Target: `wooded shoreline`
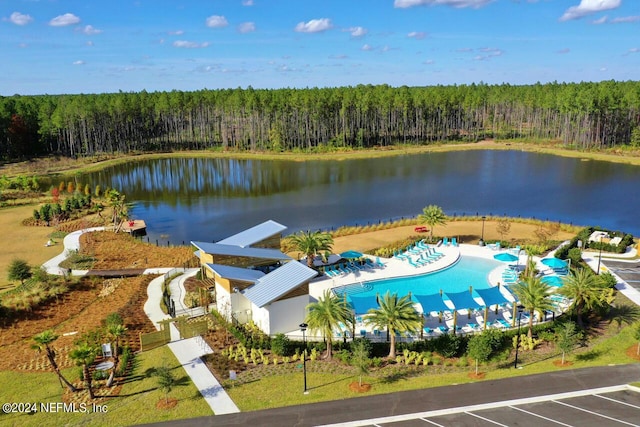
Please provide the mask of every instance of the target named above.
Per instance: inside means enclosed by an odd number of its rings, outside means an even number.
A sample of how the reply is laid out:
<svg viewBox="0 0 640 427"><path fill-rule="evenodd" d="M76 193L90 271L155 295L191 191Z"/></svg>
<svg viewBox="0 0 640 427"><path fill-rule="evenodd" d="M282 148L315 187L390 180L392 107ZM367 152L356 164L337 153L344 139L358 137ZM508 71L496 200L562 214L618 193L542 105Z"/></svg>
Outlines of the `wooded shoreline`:
<svg viewBox="0 0 640 427"><path fill-rule="evenodd" d="M371 148L380 149L410 145L424 146L485 140L544 141L584 150L640 145L640 82L603 81L596 83L551 83L519 86L478 84L456 86L400 87L361 85L354 87L291 89L243 89L99 94L93 95L52 95L0 97L0 159L11 161L39 156L56 155L75 158L113 153L160 152L191 150L250 151L279 153L284 151L325 152Z"/></svg>

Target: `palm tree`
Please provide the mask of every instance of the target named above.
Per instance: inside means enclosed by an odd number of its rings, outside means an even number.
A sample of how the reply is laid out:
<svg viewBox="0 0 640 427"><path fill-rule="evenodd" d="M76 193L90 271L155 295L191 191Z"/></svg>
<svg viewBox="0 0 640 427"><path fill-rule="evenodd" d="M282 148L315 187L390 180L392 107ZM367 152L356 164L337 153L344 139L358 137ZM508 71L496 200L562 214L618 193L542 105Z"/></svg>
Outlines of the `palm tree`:
<svg viewBox="0 0 640 427"><path fill-rule="evenodd" d="M378 298L379 308L369 310L365 318L365 322L379 329L387 328L390 338L390 351L388 357L392 359L396 357L395 346L395 336L396 332L414 332L418 330L422 327L422 317L416 310L409 294L399 298L396 293L392 294L388 291L382 298Z"/></svg>
<svg viewBox="0 0 640 427"><path fill-rule="evenodd" d="M107 382L106 386L110 387L114 380L116 370L117 372L119 361L119 340L124 336L127 329L124 325L120 324L111 324L107 326L108 335L114 340L113 354L114 364Z"/></svg>
<svg viewBox="0 0 640 427"><path fill-rule="evenodd" d="M532 276L528 276L510 288L512 292L523 307L529 314L528 337L531 338L532 334L534 315L537 311L541 318L544 316L545 311L552 310L553 306L551 296L553 292L550 286L543 282L538 277Z"/></svg>
<svg viewBox="0 0 640 427"><path fill-rule="evenodd" d="M317 231L313 232L309 231L304 232L300 232L291 236L290 235L290 240L295 249L303 253L307 256L307 263L310 268L313 267L313 262L314 258L317 253L331 250L333 243L333 239L330 234Z"/></svg>
<svg viewBox="0 0 640 427"><path fill-rule="evenodd" d="M333 294L330 290L326 290L321 298L316 302L310 303L307 308L306 324L307 322L310 331L319 331L323 336L327 342L325 358L329 360L332 358L332 338L334 329L338 328L342 322L347 328L351 325L353 317L350 306L345 299Z"/></svg>
<svg viewBox="0 0 640 427"><path fill-rule="evenodd" d="M436 225L446 225L446 216L443 211L442 208L436 205L430 205L422 209L423 213L419 215L418 220L430 226L430 240L433 241L433 227Z"/></svg>
<svg viewBox="0 0 640 427"><path fill-rule="evenodd" d="M71 392L76 392L77 390L61 373L55 359L56 353L54 349L50 345L59 337L51 330L47 330L33 337L35 344L31 347L39 351L45 351L50 364L53 370L59 378L60 382L65 384Z"/></svg>
<svg viewBox="0 0 640 427"><path fill-rule="evenodd" d="M582 328L584 327L583 314L585 309L590 310L595 307L608 301L611 296L611 292L603 281L586 268L582 268L572 272L563 279L563 286L558 290L561 294L572 300L571 308L575 310L578 325Z"/></svg>
<svg viewBox="0 0 640 427"><path fill-rule="evenodd" d="M82 366L83 370L83 375L91 400L95 397L93 392L92 385L92 380L90 372L89 367L95 360L96 356L95 349L90 346L86 343L82 343L69 353L71 359L75 360L77 366Z"/></svg>

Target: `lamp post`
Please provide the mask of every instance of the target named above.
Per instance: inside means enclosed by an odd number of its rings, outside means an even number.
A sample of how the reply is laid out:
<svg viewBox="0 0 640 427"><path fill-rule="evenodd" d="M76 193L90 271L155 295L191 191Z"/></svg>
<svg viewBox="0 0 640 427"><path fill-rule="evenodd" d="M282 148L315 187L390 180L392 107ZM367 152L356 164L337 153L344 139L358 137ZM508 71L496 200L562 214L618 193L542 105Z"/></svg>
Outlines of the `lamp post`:
<svg viewBox="0 0 640 427"><path fill-rule="evenodd" d="M305 333L307 329L308 325L309 324L303 323L302 322L299 326L302 332L303 336L303 341L304 345L303 352L303 370L304 384L304 388L303 392L304 394L308 394L307 387L306 366L306 353L307 349L306 342L306 337Z"/></svg>
<svg viewBox="0 0 640 427"><path fill-rule="evenodd" d="M519 340L520 335L521 319L521 315L523 311L524 307L523 306L519 304L517 307L518 319L518 329L516 343L516 351L515 356L514 369L518 369L518 360Z"/></svg>
<svg viewBox="0 0 640 427"><path fill-rule="evenodd" d="M600 270L602 254L602 235L600 235L599 238L600 247L599 250L599 255L597 269L597 274L600 275Z"/></svg>
<svg viewBox="0 0 640 427"><path fill-rule="evenodd" d="M481 238L479 242L479 246L484 246L484 228L485 224L486 216L483 215L481 218L482 220L482 227Z"/></svg>

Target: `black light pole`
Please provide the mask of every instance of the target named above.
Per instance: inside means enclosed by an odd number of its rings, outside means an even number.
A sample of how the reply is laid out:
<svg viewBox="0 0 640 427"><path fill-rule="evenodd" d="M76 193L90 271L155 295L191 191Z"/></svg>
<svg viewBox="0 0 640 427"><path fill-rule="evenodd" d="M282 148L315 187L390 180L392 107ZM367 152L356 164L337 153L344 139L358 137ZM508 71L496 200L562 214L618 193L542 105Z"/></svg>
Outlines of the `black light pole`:
<svg viewBox="0 0 640 427"><path fill-rule="evenodd" d="M514 369L517 369L519 344L520 331L521 321L521 316L524 307L522 305L518 305L517 307L518 319L518 328L516 344L516 351L515 356Z"/></svg>
<svg viewBox="0 0 640 427"><path fill-rule="evenodd" d="M599 256L597 269L597 273L599 276L600 272L600 268L602 255L602 237L600 237L599 242L600 243Z"/></svg>
<svg viewBox="0 0 640 427"><path fill-rule="evenodd" d="M483 215L481 218L482 220L482 227L481 238L479 242L479 246L484 246L484 228L485 224L486 216Z"/></svg>
<svg viewBox="0 0 640 427"><path fill-rule="evenodd" d="M308 324L302 322L299 326L302 332L303 336L303 341L304 345L303 352L303 370L304 384L304 388L303 393L306 394L308 393L307 388L306 365L306 353L307 349L306 342L306 338L305 331L307 330Z"/></svg>

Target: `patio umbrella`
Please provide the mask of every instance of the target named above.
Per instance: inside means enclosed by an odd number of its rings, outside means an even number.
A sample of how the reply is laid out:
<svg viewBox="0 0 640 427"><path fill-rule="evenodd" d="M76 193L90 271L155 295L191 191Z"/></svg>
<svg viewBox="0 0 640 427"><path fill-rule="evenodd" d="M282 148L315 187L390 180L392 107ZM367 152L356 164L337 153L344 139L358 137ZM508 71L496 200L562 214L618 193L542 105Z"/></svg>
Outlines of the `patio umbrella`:
<svg viewBox="0 0 640 427"><path fill-rule="evenodd" d="M360 252L352 250L348 250L348 251L343 252L339 255L343 258L348 259L355 259L360 258L364 255Z"/></svg>
<svg viewBox="0 0 640 427"><path fill-rule="evenodd" d="M507 252L503 252L498 254L494 255L494 259L505 262L513 262L519 260L518 256L512 254Z"/></svg>
<svg viewBox="0 0 640 427"><path fill-rule="evenodd" d="M541 260L542 264L552 268L562 268L567 267L567 262L563 260L554 257L552 258L545 258Z"/></svg>

